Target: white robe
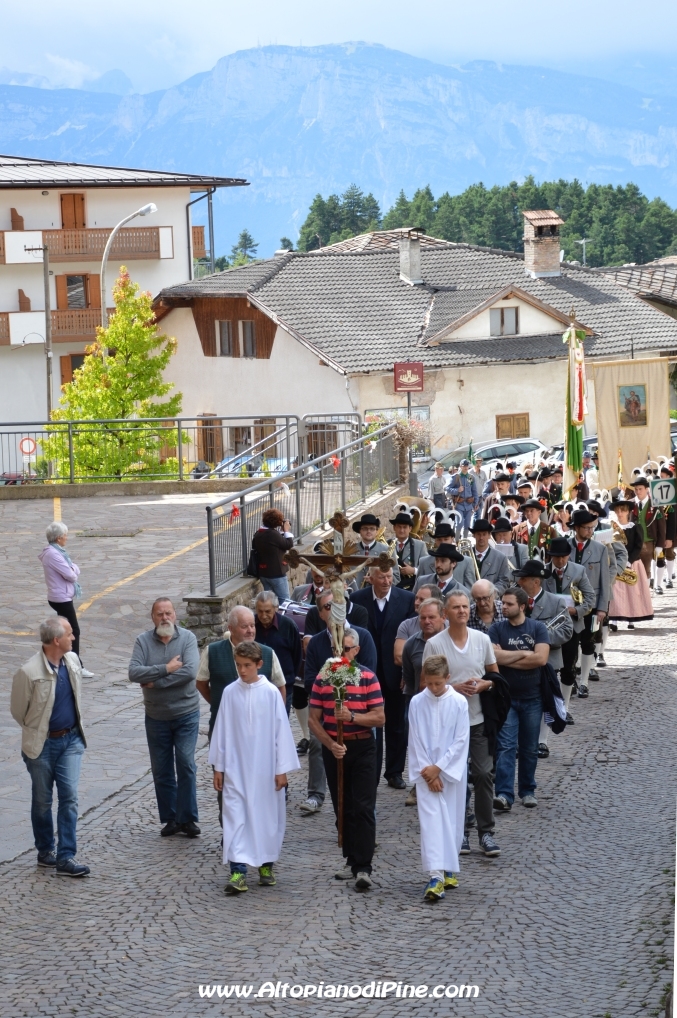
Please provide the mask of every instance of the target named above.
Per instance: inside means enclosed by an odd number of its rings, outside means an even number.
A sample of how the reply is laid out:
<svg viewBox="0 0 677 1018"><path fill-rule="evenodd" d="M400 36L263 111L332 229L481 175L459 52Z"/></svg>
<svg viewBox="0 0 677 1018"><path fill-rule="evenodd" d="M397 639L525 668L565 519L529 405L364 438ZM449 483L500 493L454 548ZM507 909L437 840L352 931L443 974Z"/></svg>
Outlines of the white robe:
<svg viewBox="0 0 677 1018"><path fill-rule="evenodd" d="M469 716L467 699L448 686L446 692L440 697L434 696L427 688L412 698L409 709L409 778L416 786L421 838L422 867L425 872L436 870L459 872L459 851L463 840L466 802L467 766L469 743ZM439 793L431 792L420 771L432 763L440 768L443 791Z"/></svg>
<svg viewBox="0 0 677 1018"><path fill-rule="evenodd" d="M300 767L285 707L279 692L263 675L250 685L239 679L226 687L222 696L210 743L209 762L216 770L224 773L222 817L223 829L223 862L245 863L255 867L274 862L279 858L285 831L286 818L284 789L275 791L275 775L289 772Z"/></svg>

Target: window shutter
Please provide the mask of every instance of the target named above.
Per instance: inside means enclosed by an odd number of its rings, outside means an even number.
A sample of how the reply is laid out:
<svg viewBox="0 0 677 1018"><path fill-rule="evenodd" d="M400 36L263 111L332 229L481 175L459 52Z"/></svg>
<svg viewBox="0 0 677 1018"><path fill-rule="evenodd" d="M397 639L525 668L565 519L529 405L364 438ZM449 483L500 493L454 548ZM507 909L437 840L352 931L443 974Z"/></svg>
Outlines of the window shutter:
<svg viewBox="0 0 677 1018"><path fill-rule="evenodd" d="M67 275L55 275L56 295L57 310L68 310L68 304Z"/></svg>
<svg viewBox="0 0 677 1018"><path fill-rule="evenodd" d="M70 355L60 356L61 385L62 386L72 381L73 374L72 369L71 359Z"/></svg>
<svg viewBox="0 0 677 1018"><path fill-rule="evenodd" d="M85 229L85 197L83 193L72 194L73 202L73 209L75 225L76 229Z"/></svg>
<svg viewBox="0 0 677 1018"><path fill-rule="evenodd" d="M96 274L88 274L87 301L87 307L95 309L101 309L101 288L100 275Z"/></svg>
<svg viewBox="0 0 677 1018"><path fill-rule="evenodd" d="M497 439L508 439L513 437L512 432L512 415L496 415L496 435Z"/></svg>
<svg viewBox="0 0 677 1018"><path fill-rule="evenodd" d="M26 295L23 289L18 289L19 312L31 312L31 302L30 298Z"/></svg>
<svg viewBox="0 0 677 1018"><path fill-rule="evenodd" d="M11 225L11 231L24 231L24 218L18 214L17 210L13 208L10 209Z"/></svg>
<svg viewBox="0 0 677 1018"><path fill-rule="evenodd" d="M62 229L75 229L75 216L74 195L70 194L61 194Z"/></svg>
<svg viewBox="0 0 677 1018"><path fill-rule="evenodd" d="M518 320L517 317L517 307L506 307L504 310L504 335L516 335L518 330L517 325Z"/></svg>
<svg viewBox="0 0 677 1018"><path fill-rule="evenodd" d="M490 336L501 336L501 308L497 309L490 309Z"/></svg>
<svg viewBox="0 0 677 1018"><path fill-rule="evenodd" d="M529 413L524 414L515 414L513 420L513 438L524 438L529 436Z"/></svg>

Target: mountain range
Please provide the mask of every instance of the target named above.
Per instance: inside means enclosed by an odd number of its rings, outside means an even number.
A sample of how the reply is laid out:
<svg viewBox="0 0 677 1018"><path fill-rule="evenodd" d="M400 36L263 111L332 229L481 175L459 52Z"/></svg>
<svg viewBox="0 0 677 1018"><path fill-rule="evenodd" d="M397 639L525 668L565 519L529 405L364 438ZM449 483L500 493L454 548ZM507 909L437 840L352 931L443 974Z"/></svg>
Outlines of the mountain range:
<svg viewBox="0 0 677 1018"><path fill-rule="evenodd" d="M584 183L636 183L650 197L657 195L677 206L677 97L647 94L617 83L551 69L476 61L460 66L446 66L377 45L352 43L314 47L269 46L237 52L219 60L215 67L172 88L143 95L0 84L0 149L3 153L52 159L247 177L251 187L221 191L215 203L216 254L225 253L245 226L259 242L259 255L271 254L284 234L294 239L315 194L341 193L352 181L374 194L385 212L403 188L407 194L428 183L435 194L460 191L475 181L503 184L532 174L539 180L577 177Z"/></svg>

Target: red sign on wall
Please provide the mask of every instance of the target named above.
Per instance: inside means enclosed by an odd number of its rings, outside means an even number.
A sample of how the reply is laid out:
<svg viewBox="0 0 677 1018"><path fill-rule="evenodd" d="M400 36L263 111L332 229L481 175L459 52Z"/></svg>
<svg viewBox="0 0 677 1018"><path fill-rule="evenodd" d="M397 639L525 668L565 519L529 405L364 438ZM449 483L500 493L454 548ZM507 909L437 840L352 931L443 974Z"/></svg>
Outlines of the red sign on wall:
<svg viewBox="0 0 677 1018"><path fill-rule="evenodd" d="M394 392L422 392L424 389L424 366L422 362L402 362L394 364Z"/></svg>

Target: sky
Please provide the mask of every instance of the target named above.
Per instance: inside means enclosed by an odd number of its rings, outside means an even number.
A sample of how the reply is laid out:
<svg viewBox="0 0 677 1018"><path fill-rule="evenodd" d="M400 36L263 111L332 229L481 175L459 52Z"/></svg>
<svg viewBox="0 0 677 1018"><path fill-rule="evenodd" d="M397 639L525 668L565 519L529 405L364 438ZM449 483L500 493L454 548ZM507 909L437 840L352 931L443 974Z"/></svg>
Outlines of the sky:
<svg viewBox="0 0 677 1018"><path fill-rule="evenodd" d="M182 0L116 0L115 5L87 0L31 0L29 17L23 4L4 3L0 39L0 80L8 81L7 72L36 77L22 82L72 88L86 87L108 70L121 69L139 92L169 87L213 66L219 58L237 50L271 44L308 46L359 40L383 45L442 63L460 63L474 59L540 65L580 71L610 66L622 69L623 54L655 54L668 58L676 53L677 5L674 0L648 0L639 7L636 0L569 0L564 4L549 4L541 0L476 0L472 3L462 0L349 0L318 4L316 0L257 0L253 5L231 0L203 0L192 8ZM199 15L189 19L189 10L199 11Z"/></svg>

